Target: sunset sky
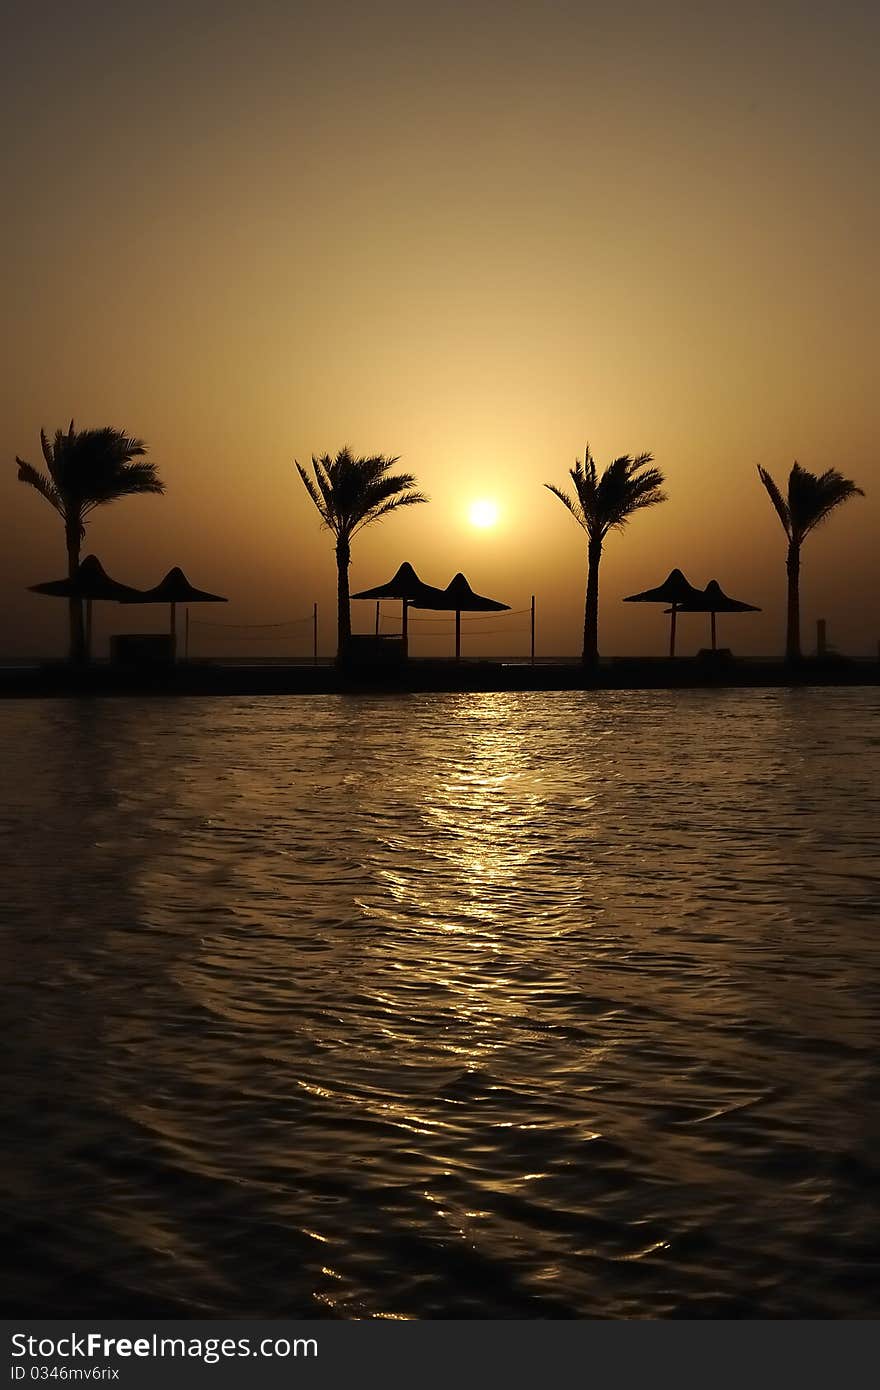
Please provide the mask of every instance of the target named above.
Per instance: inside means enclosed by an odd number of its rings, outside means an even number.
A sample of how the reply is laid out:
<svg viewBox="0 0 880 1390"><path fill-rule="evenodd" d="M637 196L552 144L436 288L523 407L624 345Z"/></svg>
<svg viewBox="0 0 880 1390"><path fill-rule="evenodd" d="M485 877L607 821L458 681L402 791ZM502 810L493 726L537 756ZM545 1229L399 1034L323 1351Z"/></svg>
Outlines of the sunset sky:
<svg viewBox="0 0 880 1390"><path fill-rule="evenodd" d="M39 427L114 425L146 439L168 495L126 500L97 514L84 545L120 580L147 587L178 563L196 584L230 596L223 621L270 623L321 609L324 651L335 644L333 548L292 466L349 443L357 453L396 454L432 499L355 540L351 589L378 584L408 558L428 582L443 585L461 568L476 589L522 609L537 594L540 654L579 652L585 577L585 538L542 482L561 484L588 440L597 460L652 450L670 499L608 540L602 571L600 646L604 654L664 651L666 622L659 609L621 605L622 596L659 583L676 564L700 587L712 577L763 613L719 620L719 640L742 653L781 653L784 633L785 538L755 473L760 462L782 482L795 458L815 472L835 466L866 490L805 543L802 584L804 649L812 649L817 616L842 650L876 651L880 488L878 66L880 8L870 3L490 3L300 3L274 0L125 3L10 3L3 18L5 159L0 247L4 305L0 587L5 614L0 656L64 652L66 606L23 590L65 572L62 525L46 504L16 480L15 454L39 464ZM104 607L98 632L156 625L157 613ZM488 652L528 650L525 630L470 644ZM682 651L706 644L705 618L680 621ZM475 499L495 502L497 523L477 528L468 517ZM370 627L369 605L354 605L355 627Z"/></svg>

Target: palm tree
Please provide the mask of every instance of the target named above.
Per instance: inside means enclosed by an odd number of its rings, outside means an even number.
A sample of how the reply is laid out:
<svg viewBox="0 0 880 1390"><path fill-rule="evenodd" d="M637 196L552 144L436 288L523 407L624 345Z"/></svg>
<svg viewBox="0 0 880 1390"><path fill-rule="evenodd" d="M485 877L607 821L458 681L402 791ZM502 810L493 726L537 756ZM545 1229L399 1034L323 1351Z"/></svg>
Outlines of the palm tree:
<svg viewBox="0 0 880 1390"><path fill-rule="evenodd" d="M125 496L143 493L164 493L164 484L158 479L155 464L131 461L145 456L146 447L142 441L110 427L76 432L72 419L67 433L58 430L51 444L43 430L39 433L48 476L17 456L18 478L32 487L59 513L64 524L68 559L68 577L73 580L77 573L87 517L97 508ZM71 597L69 601L71 661L83 661L87 655L81 598Z"/></svg>
<svg viewBox="0 0 880 1390"><path fill-rule="evenodd" d="M349 447L344 447L333 460L329 455L311 459L314 480L296 460L296 468L325 526L336 538L338 621L338 657L343 656L351 635L349 584L350 546L353 536L366 526L403 507L425 502L427 498L415 489L415 477L409 474L393 474L388 472L399 460L382 456L354 458Z"/></svg>
<svg viewBox="0 0 880 1390"><path fill-rule="evenodd" d="M822 522L840 505L851 497L864 495L862 490L836 470L830 469L818 476L803 468L795 461L789 474L787 498L783 496L769 473L758 464L759 477L770 497L788 539L788 550L786 566L788 579L786 653L786 661L797 661L801 658L800 637L799 593L800 550L805 537Z"/></svg>
<svg viewBox="0 0 880 1390"><path fill-rule="evenodd" d="M588 567L582 660L586 666L598 664L598 599L599 569L604 541L610 529L623 529L634 512L666 501L662 488L664 477L658 469L649 466L653 461L653 454L644 453L636 457L622 456L612 461L599 478L588 444L583 465L578 459L570 473L575 491L574 499L554 485L544 484L569 510L588 537Z"/></svg>

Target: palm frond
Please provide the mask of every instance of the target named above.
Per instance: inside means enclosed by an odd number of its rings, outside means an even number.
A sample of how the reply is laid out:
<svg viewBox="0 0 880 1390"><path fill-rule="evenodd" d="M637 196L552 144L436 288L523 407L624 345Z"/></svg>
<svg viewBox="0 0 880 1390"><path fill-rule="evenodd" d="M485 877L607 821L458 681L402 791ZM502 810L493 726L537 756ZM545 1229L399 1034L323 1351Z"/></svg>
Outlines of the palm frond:
<svg viewBox="0 0 880 1390"><path fill-rule="evenodd" d="M64 462L68 451L76 437L72 420L67 433L59 429L55 431L54 441L50 443L44 431L40 430L40 437L42 452L51 476L56 483L60 482L63 475Z"/></svg>
<svg viewBox="0 0 880 1390"><path fill-rule="evenodd" d="M321 517L322 523L325 527L329 526L329 522L323 493L308 475L302 465L295 461L296 468L306 489Z"/></svg>
<svg viewBox="0 0 880 1390"><path fill-rule="evenodd" d="M347 445L332 458L328 453L320 458L312 456L313 480L297 462L296 466L324 524L341 540L347 541L359 530L400 507L428 500L422 494L414 491L416 480L412 474L393 474L389 471L398 461L397 457L374 456L357 458Z"/></svg>
<svg viewBox="0 0 880 1390"><path fill-rule="evenodd" d="M365 484L361 492L359 505L371 509L391 497L408 492L416 487L416 481L414 476L410 474L398 474L379 478Z"/></svg>
<svg viewBox="0 0 880 1390"><path fill-rule="evenodd" d="M603 538L611 528L622 529L634 512L664 501L665 497L660 488L664 478L659 470L648 467L654 457L647 452L633 458L628 455L620 456L612 461L605 470L597 486L593 521L594 531Z"/></svg>
<svg viewBox="0 0 880 1390"><path fill-rule="evenodd" d="M127 491L142 492L157 494L164 494L166 489L164 483L159 477L156 470L156 465L152 463L134 463L126 465L122 470L121 477Z"/></svg>
<svg viewBox="0 0 880 1390"><path fill-rule="evenodd" d="M329 511L333 511L333 481L329 470L332 466L332 461L329 456L325 456L321 459L312 458L312 464L319 490Z"/></svg>
<svg viewBox="0 0 880 1390"><path fill-rule="evenodd" d="M41 428L40 433L40 437L42 452L46 463L51 473L54 463L54 451L53 446L49 444L45 431ZM59 442L63 437L58 430L55 437L55 445L58 446Z"/></svg>
<svg viewBox="0 0 880 1390"><path fill-rule="evenodd" d="M563 503L593 540L602 541L611 528L623 528L631 514L667 500L662 490L663 476L658 469L648 467L654 456L646 452L633 457L626 455L614 459L599 477L596 464L587 444L583 462L578 460L570 471L577 502L559 488L544 484Z"/></svg>
<svg viewBox="0 0 880 1390"><path fill-rule="evenodd" d="M850 480L845 478L838 470L830 469L818 476L794 463L789 477L788 502L794 531L800 540L827 519L833 511L844 502L855 496L865 494Z"/></svg>
<svg viewBox="0 0 880 1390"><path fill-rule="evenodd" d="M44 429L40 431L41 450L49 473L49 479L18 458L19 478L34 487L59 512L68 528L74 530L82 538L85 533L83 520L93 509L122 497L144 493L162 494L165 489L153 463L131 461L142 458L148 451L143 441L111 427L78 431L72 419L67 431L57 430L51 443Z"/></svg>
<svg viewBox="0 0 880 1390"><path fill-rule="evenodd" d="M144 463L108 469L104 477L94 477L87 497L83 499L82 510L84 515L96 508L126 496L142 494L164 494L166 485L156 475L155 465Z"/></svg>
<svg viewBox="0 0 880 1390"><path fill-rule="evenodd" d="M569 511L582 529L587 530L587 523L582 506L557 486L544 483L545 488L558 498ZM574 469L571 473L574 477Z"/></svg>
<svg viewBox="0 0 880 1390"><path fill-rule="evenodd" d="M354 535L366 526L378 521L391 512L407 506L429 502L429 497L417 492L412 492L401 496L392 498L382 504L376 509L367 514L355 525L350 534Z"/></svg>
<svg viewBox="0 0 880 1390"><path fill-rule="evenodd" d="M847 480L844 480L845 485L838 490L833 497L827 498L814 517L803 530L801 534L806 535L820 525L844 502L858 496L864 497L864 490Z"/></svg>
<svg viewBox="0 0 880 1390"><path fill-rule="evenodd" d="M63 516L64 512L63 501L55 484L27 462L16 456L16 462L18 466L18 479L28 484L42 496Z"/></svg>
<svg viewBox="0 0 880 1390"><path fill-rule="evenodd" d="M662 487L665 478L659 469L648 467L652 457L648 454L627 462L625 477L620 495L616 501L616 507L609 507L604 528L605 532L611 528L621 529L625 526L630 516L641 510L661 504L668 499Z"/></svg>
<svg viewBox="0 0 880 1390"><path fill-rule="evenodd" d="M761 466L757 465L760 479L765 488L778 515L786 535L792 539L792 519L788 504L783 497L771 474Z"/></svg>
<svg viewBox="0 0 880 1390"><path fill-rule="evenodd" d="M591 452L589 443L586 443L583 470L592 491L596 490L598 479L597 467Z"/></svg>

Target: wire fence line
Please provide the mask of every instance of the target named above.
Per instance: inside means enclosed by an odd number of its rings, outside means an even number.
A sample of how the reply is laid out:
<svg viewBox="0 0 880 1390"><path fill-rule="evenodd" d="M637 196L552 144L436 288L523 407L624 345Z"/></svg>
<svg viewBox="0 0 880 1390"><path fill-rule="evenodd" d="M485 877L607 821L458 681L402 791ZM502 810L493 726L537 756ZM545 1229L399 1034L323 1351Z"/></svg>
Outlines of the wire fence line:
<svg viewBox="0 0 880 1390"><path fill-rule="evenodd" d="M520 610L509 610L505 612L493 611L482 613L461 613L461 623L467 623L503 620L518 616L531 614L531 608L525 608ZM421 618L410 614L408 618L409 624L418 623L447 623L453 621L453 617Z"/></svg>
<svg viewBox="0 0 880 1390"><path fill-rule="evenodd" d="M209 620L190 618L190 627L194 626L227 629L249 629L253 628L266 629L276 629L307 624L313 624L313 614L306 617L284 620L273 623L242 623L218 622Z"/></svg>
<svg viewBox="0 0 880 1390"><path fill-rule="evenodd" d="M310 655L317 661L318 637L318 604L310 614L269 622L241 622L198 618L186 612L186 645L188 654L190 642L200 636L207 641L243 643L275 643L285 650L279 656ZM458 615L461 636L480 637L534 635L534 606L516 610L462 613ZM411 638L420 642L452 638L457 630L454 612L421 617L410 611L406 615ZM401 637L401 615L384 613L380 609L370 627L376 636ZM304 649L309 638L309 650ZM303 648L295 653L292 648Z"/></svg>
<svg viewBox="0 0 880 1390"><path fill-rule="evenodd" d="M528 627L508 628L480 629L476 631L481 636L498 635L506 635L513 632L517 633L529 631ZM417 634L420 639L427 640L438 638L454 637L455 631L454 627L447 630L424 632Z"/></svg>
<svg viewBox="0 0 880 1390"><path fill-rule="evenodd" d="M283 630L314 625L314 614L303 617L267 623L224 622L190 617L189 624L191 629L196 627L236 633L246 633L255 630L265 632L268 638L276 634L283 635ZM501 630L511 630L507 619L531 614L529 608L505 613L468 614L462 613L461 618L462 627L481 623L502 621L505 625ZM454 631L454 620L453 616L433 618L416 618L411 613L408 617L408 625L440 624ZM384 627L399 628L400 619L383 613L380 617L380 624ZM515 630L525 629L529 624L516 624Z"/></svg>
<svg viewBox="0 0 880 1390"><path fill-rule="evenodd" d="M282 639L286 636L300 634L270 633L253 633L241 632L228 635L236 641L277 641Z"/></svg>
<svg viewBox="0 0 880 1390"><path fill-rule="evenodd" d="M187 608L185 632L185 654L189 657L191 644L200 638L201 656L205 656L204 645L213 642L228 650L228 644L270 643L276 645L276 652L259 659L300 660L309 658L318 662L318 606L315 602L310 614L262 623L204 619L192 616Z"/></svg>

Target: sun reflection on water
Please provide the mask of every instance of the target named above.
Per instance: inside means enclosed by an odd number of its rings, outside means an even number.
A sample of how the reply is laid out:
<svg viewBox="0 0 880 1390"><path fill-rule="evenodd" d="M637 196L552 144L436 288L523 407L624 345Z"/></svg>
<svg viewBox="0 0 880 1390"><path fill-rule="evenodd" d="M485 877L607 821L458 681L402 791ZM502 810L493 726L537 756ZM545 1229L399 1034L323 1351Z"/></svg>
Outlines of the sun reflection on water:
<svg viewBox="0 0 880 1390"><path fill-rule="evenodd" d="M708 1268L718 1317L752 1299L757 1270L765 1308L778 1315L869 1309L866 1259L845 1242L873 1219L868 1099L876 1094L876 748L863 734L878 711L862 691L786 697L770 692L650 693L182 702L174 714L161 702L55 707L10 741L6 957L12 977L4 1115L27 1147L13 1146L7 1184L41 1257L17 1272L41 1307L52 1289L113 1269L113 1285L135 1297L223 1315L426 1316L704 1315ZM64 1231L76 1213L69 1268L55 1268L59 1243L38 1245L47 1215ZM82 897L74 900L63 864L77 861ZM746 1249L751 1261L719 1261L711 1252ZM822 1259L804 1265L805 1241Z"/></svg>

